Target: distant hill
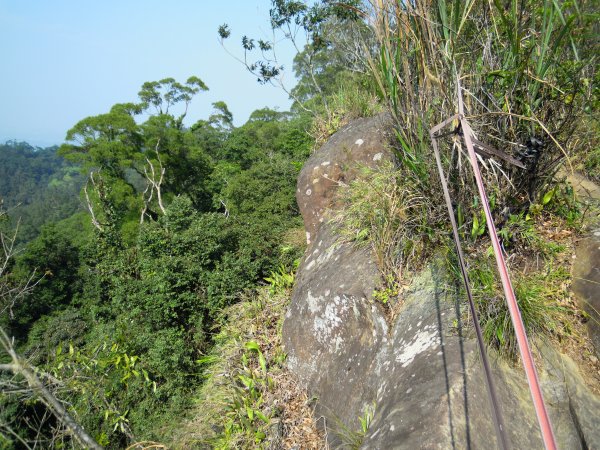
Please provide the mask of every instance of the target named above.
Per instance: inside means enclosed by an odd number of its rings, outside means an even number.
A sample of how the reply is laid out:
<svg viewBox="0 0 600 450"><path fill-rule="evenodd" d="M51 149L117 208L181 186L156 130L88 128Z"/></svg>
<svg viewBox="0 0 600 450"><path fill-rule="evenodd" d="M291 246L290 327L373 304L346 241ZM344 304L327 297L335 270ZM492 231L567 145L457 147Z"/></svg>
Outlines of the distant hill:
<svg viewBox="0 0 600 450"><path fill-rule="evenodd" d="M10 215L14 223L20 218L19 237L19 242L26 242L36 237L42 226L46 223L60 220L73 214L80 207L79 194L83 181L78 168L57 155L57 146L44 148L34 147L25 142L8 141L0 146L0 198L3 202L4 209L10 209Z"/></svg>

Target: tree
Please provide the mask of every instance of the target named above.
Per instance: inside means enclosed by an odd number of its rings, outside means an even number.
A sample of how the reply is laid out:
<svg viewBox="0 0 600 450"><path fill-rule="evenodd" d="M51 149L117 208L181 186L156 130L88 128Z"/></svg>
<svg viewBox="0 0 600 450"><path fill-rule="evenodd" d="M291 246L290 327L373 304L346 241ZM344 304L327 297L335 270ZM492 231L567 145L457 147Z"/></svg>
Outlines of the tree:
<svg viewBox="0 0 600 450"><path fill-rule="evenodd" d="M95 441L74 419L57 397L40 378L33 367L17 353L14 347L14 339L9 337L4 328L0 325L0 349L5 353L0 356L4 361L7 356L9 361L0 363L0 372L9 372L13 377L0 379L0 392L6 393L14 390L21 395L30 393L38 398L52 413L57 421L68 430L79 443L85 448L102 449ZM17 229L11 236L0 230L0 299L2 307L1 313L12 315L12 310L33 288L37 283L34 272L25 283L14 285L8 272L9 264L15 253L14 243L16 239ZM27 448L31 448L25 440L8 424L0 423L0 426ZM7 214L0 203L0 222L6 220Z"/></svg>
<svg viewBox="0 0 600 450"><path fill-rule="evenodd" d="M14 308L14 315L15 319L11 321L10 328L12 334L22 339L26 336L31 324L44 315L64 308L70 303L79 287L80 280L78 270L80 264L79 257L79 250L67 235L63 234L60 228L53 224L44 227L40 236L30 243L26 249L19 257L13 271L14 279L19 280L21 285L25 285L31 278L30 272L32 268L40 277L37 281L35 290L29 293L26 299L19 301Z"/></svg>
<svg viewBox="0 0 600 450"><path fill-rule="evenodd" d="M79 168L57 156L57 147L35 148L26 143L10 141L5 144L0 144L0 195L5 201L5 207L11 209L10 224L13 228L19 219L19 232L17 236L17 245L21 245L34 239L40 232L43 225L50 221L57 221L67 217L77 211L79 204L77 194L81 188L83 179L78 173Z"/></svg>
<svg viewBox="0 0 600 450"><path fill-rule="evenodd" d="M67 132L67 142L60 147L59 154L80 165L89 176L88 187L85 191L88 208L92 213L99 208L102 201L110 203L116 212L119 228L129 223L137 223L146 216L155 217L164 211L163 198L187 192L197 206L207 208L210 204L210 196L203 185L211 170L209 158L195 140L195 136L183 124L190 103L195 95L208 89L200 78L192 76L184 83L180 83L171 78L144 83L138 95L139 103L115 104L108 113L83 119ZM227 106L222 102L216 105L226 121ZM135 117L143 113L150 113L145 122L138 124ZM104 185L104 194L99 193L100 184Z"/></svg>
<svg viewBox="0 0 600 450"><path fill-rule="evenodd" d="M360 0L337 2L329 0L322 0L312 3L295 0L272 0L272 7L270 11L270 23L274 36L272 41L242 37L241 42L244 57L236 57L261 84L269 83L281 87L295 102L295 107L315 115L322 108L327 115L331 114L327 98L327 83L332 74L340 70L366 72L366 65L362 55L371 50L373 44L360 40L368 36L370 30L360 19L365 15L361 8L364 3ZM284 82L285 69L276 56L276 43L282 40L291 43L297 53L294 63L295 73L301 78L296 89L290 89ZM219 27L218 32L222 44L232 35L228 24ZM252 55L255 50L259 50L261 57L253 60ZM310 98L318 99L311 105L305 102Z"/></svg>

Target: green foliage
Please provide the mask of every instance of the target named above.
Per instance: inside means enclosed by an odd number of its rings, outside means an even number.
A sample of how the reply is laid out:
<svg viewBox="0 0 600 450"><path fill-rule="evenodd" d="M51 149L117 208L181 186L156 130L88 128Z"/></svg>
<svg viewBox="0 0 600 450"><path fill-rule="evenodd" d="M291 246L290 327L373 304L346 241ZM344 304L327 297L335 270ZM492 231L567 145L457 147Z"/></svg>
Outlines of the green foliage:
<svg viewBox="0 0 600 450"><path fill-rule="evenodd" d="M271 417L264 410L264 401L263 394L265 390L272 389L274 381L268 375L267 364L264 356L256 342L250 341L243 346L246 350L241 356L241 367L237 370L235 378L237 382L232 386L233 394L225 408L224 431L222 438L216 443L215 448L230 448L233 443L240 439L239 435L245 435L254 441L254 445L261 449L260 443L266 438ZM251 363L254 354L258 360L258 367Z"/></svg>
<svg viewBox="0 0 600 450"><path fill-rule="evenodd" d="M144 83L139 94L140 104L115 104L108 113L83 119L67 132L66 143L60 147L59 154L81 166L86 173L92 171L97 172L109 186L107 200L117 209L118 227L135 220L141 208L140 187L150 176L149 172L155 167L164 170L164 181L161 186L163 196L187 194L198 209L207 210L210 206L210 196L206 184L211 171L211 161L203 146L203 141L198 139L200 133L185 128L182 123L190 103L196 94L207 89L203 82L196 77L190 77L184 85L168 77L160 81ZM160 206L152 202L149 206L148 214L155 217ZM135 117L144 112L149 113L147 121L137 124ZM216 105L222 111L228 110L223 102ZM181 114L175 115L173 109L184 108ZM97 206L97 199L92 198L93 204Z"/></svg>
<svg viewBox="0 0 600 450"><path fill-rule="evenodd" d="M586 160L585 165L586 170L590 177L596 181L600 181L600 146L591 150Z"/></svg>
<svg viewBox="0 0 600 450"><path fill-rule="evenodd" d="M290 290L294 277L288 270L300 256L304 243L289 242L290 231L301 224L295 200L295 180L314 143L308 133L311 117L265 109L255 111L245 125L234 128L232 115L224 102L213 103L214 113L188 128L182 123L192 98L207 87L194 76L182 84L171 78L143 84L138 103L116 104L108 113L83 119L70 130L58 153L88 175L88 182L76 203L83 202L93 217L81 212L59 223L48 225L9 268L9 276L17 282L26 281L33 271L42 276L28 301L16 303L13 318L2 318L16 338L20 348L38 367L51 373L65 389L64 398L73 414L105 448L123 448L141 438L163 440L164 431L181 422L181 412L190 407L191 393L206 381L207 358L228 318L223 314L266 277L271 282L274 297ZM268 371L277 368L286 357L282 350L269 363L262 351L264 343L248 339L234 378L237 389L232 395L227 414L229 439L241 434L258 446L263 441L271 414L261 408L264 392L273 388ZM62 163L43 180L54 189L79 179L70 165ZM31 417L44 417L44 405L37 405L15 419L15 428L26 430ZM40 423L40 436L52 436L53 423ZM0 398L0 414L12 410L12 399Z"/></svg>
<svg viewBox="0 0 600 450"><path fill-rule="evenodd" d="M515 293L525 328L529 336L543 339L560 338L570 333L567 317L570 310L560 305L559 301L567 297L566 287L571 276L565 268L549 263L543 271L526 274L519 274L515 278ZM514 331L507 305L489 260L485 258L472 267L469 272L484 337L487 344L497 349L501 354L510 358L517 358L518 348Z"/></svg>
<svg viewBox="0 0 600 450"><path fill-rule="evenodd" d="M56 147L51 147L44 149L31 147L28 143L9 141L4 144L0 144L0 198L4 205L11 213L11 220L9 225L13 228L19 223L19 232L17 238L17 243L22 244L34 239L40 232L43 225L49 222L55 222L65 218L76 212L79 206L77 195L82 185L82 180L78 173L78 168L58 157Z"/></svg>
<svg viewBox="0 0 600 450"><path fill-rule="evenodd" d="M80 289L81 280L78 271L80 264L79 250L69 228L48 224L42 230L40 236L30 243L26 249L19 257L13 272L14 277L24 283L32 277L37 283L36 288L26 301L16 303L13 312L15 318L10 324L10 330L14 336L23 339L27 334L32 323L38 320L43 316L63 309L69 305L75 295Z"/></svg>
<svg viewBox="0 0 600 450"><path fill-rule="evenodd" d="M365 76L367 72L366 57L373 44L371 29L361 18L361 0L354 0L341 3L322 1L309 3L295 0L273 0L270 12L270 23L274 38L272 42L243 36L241 40L244 56L237 59L255 76L260 84L270 83L281 86L294 100L293 110L297 112L302 111L314 116L323 113L332 121L334 112L329 104L329 98L348 79L355 77L367 80ZM293 66L295 78L299 80L294 90L286 88L283 80L285 72L283 65L277 60L277 47L283 43L290 43L297 49L302 48L295 57ZM219 27L218 32L222 45L231 35L231 29L226 24ZM254 54L259 50L261 55L256 60ZM300 42L299 35L306 38L304 42Z"/></svg>
<svg viewBox="0 0 600 450"><path fill-rule="evenodd" d="M195 76L190 76L184 84L178 82L172 78L167 78L154 82L148 82L144 83L138 95L140 99L141 103L137 108L146 109L151 106L154 107L159 115L168 114L171 107L183 102L185 106L184 116L187 112L187 109L194 95L201 91L206 91L209 89L202 80Z"/></svg>
<svg viewBox="0 0 600 450"><path fill-rule="evenodd" d="M400 287L398 283L395 279L393 275L387 274L383 287L380 289L375 289L372 294L372 299L381 303L386 306L394 304L397 300L400 293Z"/></svg>
<svg viewBox="0 0 600 450"><path fill-rule="evenodd" d="M270 284L270 290L271 294L275 294L279 292L283 292L289 289L293 286L295 280L295 276L294 271L289 271L282 265L280 265L277 271L271 272L270 276L264 279Z"/></svg>
<svg viewBox="0 0 600 450"><path fill-rule="evenodd" d="M548 184L562 160L587 151L581 141L592 144L597 141L597 128L586 126L597 99L595 58L597 43L589 40L590 26L597 18L591 2L569 2L541 0L482 3L437 1L421 4L386 1L376 5L373 21L380 54L371 59L371 68L381 93L396 121L399 157L413 183L415 192L431 200L433 205L443 205L428 132L430 128L455 114L457 106L457 78L461 79L466 114L472 117L470 123L479 139L512 154L526 165L526 170L519 170L482 158L482 172L489 190L495 190L497 211L508 208L514 213L526 212L530 203L553 188ZM475 193L460 133L439 140L452 197L462 208L463 217L473 217L473 238L484 231L480 211L470 204ZM432 208L430 221L445 211Z"/></svg>
<svg viewBox="0 0 600 450"><path fill-rule="evenodd" d="M426 223L428 204L418 197L411 193L399 177L399 172L390 162L375 169L359 168L359 176L348 186L342 186L339 193L343 206L332 219L342 237L359 245L367 245L372 249L379 267L385 280L389 279L400 280L409 271L417 267L425 253L430 238L429 231L432 224Z"/></svg>
<svg viewBox="0 0 600 450"><path fill-rule="evenodd" d="M344 74L344 72L335 72L339 75L333 86L337 86L337 89L327 95L328 109L323 111L314 106L315 100L308 100L306 104L317 111L311 129L311 133L316 139L318 144L325 142L327 138L336 132L353 119L364 117L371 117L383 111L384 107L374 93L375 89L372 85L372 81L361 74Z"/></svg>
<svg viewBox="0 0 600 450"><path fill-rule="evenodd" d="M352 450L356 450L360 449L372 422L375 409L375 403L371 406L366 406L363 415L358 417L359 427L358 429L348 426L339 420L335 421L335 429L333 431L336 436L342 441L340 448L347 448Z"/></svg>
<svg viewBox="0 0 600 450"><path fill-rule="evenodd" d="M216 448L270 448L278 437L274 435L273 421L278 420L281 412L287 405L276 400L277 384L285 355L281 347L280 334L281 319L289 302L289 290L274 293L264 285L256 291L247 293L241 302L226 308L222 312L227 318L215 339L215 345L207 356L202 358L205 381L199 390L194 420L174 443L176 447L194 446Z"/></svg>
<svg viewBox="0 0 600 450"><path fill-rule="evenodd" d="M138 356L129 354L121 349L118 344L104 343L86 351L76 348L69 343L69 348L57 347L52 359L48 364L49 371L66 385L68 398L74 410L81 412L83 424L87 428L95 431L97 441L107 446L123 445L131 431L128 408L132 399L140 396L144 392L152 392L156 390L156 383L151 381Z"/></svg>
<svg viewBox="0 0 600 450"><path fill-rule="evenodd" d="M542 196L539 204L546 210L566 220L567 224L571 226L581 225L581 221L583 216L581 208L581 204L577 201L574 190L571 184L565 180L560 180L555 182L554 186Z"/></svg>
<svg viewBox="0 0 600 450"><path fill-rule="evenodd" d="M471 231L471 239L475 240L484 234L486 230L486 223L487 223L485 214L483 210L479 210L479 214L473 214L473 219Z"/></svg>

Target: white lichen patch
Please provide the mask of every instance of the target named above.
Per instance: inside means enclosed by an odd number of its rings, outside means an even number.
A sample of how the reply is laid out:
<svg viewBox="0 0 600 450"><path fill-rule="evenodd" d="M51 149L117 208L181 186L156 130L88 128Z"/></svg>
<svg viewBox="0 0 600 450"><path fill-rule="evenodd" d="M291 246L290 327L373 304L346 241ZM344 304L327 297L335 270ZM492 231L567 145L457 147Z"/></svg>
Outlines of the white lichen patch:
<svg viewBox="0 0 600 450"><path fill-rule="evenodd" d="M363 139L359 139L355 141L355 144L359 146L360 147L364 142L364 140Z"/></svg>
<svg viewBox="0 0 600 450"><path fill-rule="evenodd" d="M325 161L321 163L321 166L326 166L330 165L330 161Z"/></svg>
<svg viewBox="0 0 600 450"><path fill-rule="evenodd" d="M342 317L349 308L346 298L341 298L337 295L332 302L327 303L323 314L314 318L314 329L316 340L322 344L329 345L332 350L338 351L344 342L342 337L338 335L334 336L335 329L341 326L343 322ZM310 310L310 302L323 301L322 297L316 299L309 294L308 298ZM321 309L315 306L317 310Z"/></svg>
<svg viewBox="0 0 600 450"><path fill-rule="evenodd" d="M319 296L320 297L316 297L312 295L311 291L308 291L307 296L307 302L309 310L313 315L321 310L321 305L323 301L323 297Z"/></svg>
<svg viewBox="0 0 600 450"><path fill-rule="evenodd" d="M400 348L400 352L396 357L396 362L401 364L402 367L406 367L413 362L416 356L425 351L440 344L440 339L434 326L429 326L418 332L408 344L404 345Z"/></svg>
<svg viewBox="0 0 600 450"><path fill-rule="evenodd" d="M293 369L297 368L299 364L298 361L297 357L296 357L292 355L288 355L287 359L287 364L289 368L293 370Z"/></svg>
<svg viewBox="0 0 600 450"><path fill-rule="evenodd" d="M373 157L373 161L378 161L382 159L383 154L380 152L381 153L376 153Z"/></svg>
<svg viewBox="0 0 600 450"><path fill-rule="evenodd" d="M338 353L344 343L344 341L342 337L338 335L339 336L336 336L334 340L335 348L335 353Z"/></svg>
<svg viewBox="0 0 600 450"><path fill-rule="evenodd" d="M318 265L321 265L330 260L335 250L335 248L333 247L329 247L325 252L320 255L319 256L316 261Z"/></svg>

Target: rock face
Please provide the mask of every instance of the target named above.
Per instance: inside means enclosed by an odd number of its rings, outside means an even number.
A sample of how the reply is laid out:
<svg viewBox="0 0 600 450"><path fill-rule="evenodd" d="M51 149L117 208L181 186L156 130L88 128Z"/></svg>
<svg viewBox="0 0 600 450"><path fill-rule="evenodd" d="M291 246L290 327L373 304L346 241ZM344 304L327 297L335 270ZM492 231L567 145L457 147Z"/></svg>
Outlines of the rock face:
<svg viewBox="0 0 600 450"><path fill-rule="evenodd" d="M588 329L594 345L596 356L600 358L600 214L590 219L590 225L587 236L578 242L575 254L576 258L573 267L573 283L572 287L581 308L589 314ZM579 196L583 201L594 204L600 210L600 186L575 174L570 176L569 180Z"/></svg>
<svg viewBox="0 0 600 450"><path fill-rule="evenodd" d="M579 302L579 306L590 315L590 319L587 324L592 341L596 352L596 356L600 359L600 221L592 228L590 234L578 243L576 251L576 259L573 268L573 289Z"/></svg>
<svg viewBox="0 0 600 450"><path fill-rule="evenodd" d="M333 135L327 143L306 162L299 176L297 187L296 197L305 225L307 240L309 244L323 221L323 212L332 205L336 188L341 183L349 183L355 178L358 165L374 166L383 161L390 161L393 157L388 145L390 129L390 119L388 115L380 115L373 118L359 119L345 126L337 133Z"/></svg>
<svg viewBox="0 0 600 450"><path fill-rule="evenodd" d="M329 224L322 220L325 209L333 205L333 192L338 184L328 181L334 173L337 180L346 182L354 176L346 150L335 147L355 142L354 157L366 165L393 158L385 146L385 122L380 118L361 120L341 130L309 160L299 179L298 199L310 237L310 244L299 270L291 304L283 326L283 337L290 367L317 400L316 411L321 417L332 449L347 445L354 431L361 429L358 417L364 417L366 411L374 411L373 420L362 442L364 449L447 449L486 449L495 447L495 435L488 403L484 379L473 338L465 335L455 289L449 287L443 269L433 264L416 277L405 299L402 311L390 329L386 322L383 313L370 297L379 282L378 270L369 252L338 241ZM545 346L541 353L544 366L539 375L560 449L600 448L600 400L588 390L572 360ZM494 360L493 370L512 448L544 448L522 370ZM334 171L323 172L324 167L339 167ZM360 147L368 153L360 157Z"/></svg>

